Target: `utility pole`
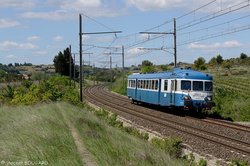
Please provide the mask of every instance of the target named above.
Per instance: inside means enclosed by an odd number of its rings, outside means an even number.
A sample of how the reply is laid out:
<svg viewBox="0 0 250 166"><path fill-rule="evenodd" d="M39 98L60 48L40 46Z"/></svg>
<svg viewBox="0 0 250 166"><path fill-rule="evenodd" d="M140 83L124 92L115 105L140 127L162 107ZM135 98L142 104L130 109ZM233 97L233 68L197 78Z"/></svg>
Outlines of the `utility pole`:
<svg viewBox="0 0 250 166"><path fill-rule="evenodd" d="M117 34L115 33L120 33L123 31L118 31L106 32L102 32L86 33L82 33L82 15L84 14L79 14L79 45L80 61L80 101L84 101L82 99L82 82L84 82L83 70L82 61L83 63L82 54L82 35L93 34L103 34L112 33Z"/></svg>
<svg viewBox="0 0 250 166"><path fill-rule="evenodd" d="M69 57L70 55L69 60L70 65L69 66L70 70L69 68L70 74L70 88L71 86L71 81L72 77L71 72L72 65L71 64L71 60L72 56L71 51L71 45L69 45L69 53L70 51Z"/></svg>
<svg viewBox="0 0 250 166"><path fill-rule="evenodd" d="M174 38L174 67L178 66L177 65L177 46L176 45L177 41L176 37L177 39L176 28L176 20L174 17L174 34L173 32Z"/></svg>
<svg viewBox="0 0 250 166"><path fill-rule="evenodd" d="M75 87L75 82L76 80L75 76L76 78L75 67L75 53L74 55L74 60L73 58L74 64L73 63L74 71L74 89Z"/></svg>
<svg viewBox="0 0 250 166"><path fill-rule="evenodd" d="M122 54L122 83L123 89L125 89L124 84L125 86L124 79L124 45L122 45L122 53L111 53L112 52L108 53L103 53L106 54L111 55L112 54L121 55ZM117 47L106 47L109 48L113 48L117 49Z"/></svg>
<svg viewBox="0 0 250 166"><path fill-rule="evenodd" d="M80 81L79 79L80 85L80 101L83 101L82 92L83 88L82 90L82 81L83 77L82 73L83 75L82 68L82 14L79 14L79 45L80 61Z"/></svg>
<svg viewBox="0 0 250 166"><path fill-rule="evenodd" d="M122 45L122 78L123 76L122 81L123 90L125 90L124 84L125 86L124 81L124 45Z"/></svg>
<svg viewBox="0 0 250 166"><path fill-rule="evenodd" d="M111 91L112 89L112 57L110 55L110 72L111 86Z"/></svg>
<svg viewBox="0 0 250 166"><path fill-rule="evenodd" d="M176 30L176 20L174 17L173 21L174 19L174 32L167 33L165 32L141 32L139 33L148 34L173 34L174 38L174 53L170 53L174 55L174 65L176 68L177 64L177 46L176 41L177 43L176 39L177 35ZM163 50L163 48L160 49Z"/></svg>
<svg viewBox="0 0 250 166"><path fill-rule="evenodd" d="M94 84L95 86L95 78L96 80L95 76L96 78L95 73L95 63L93 63L93 72Z"/></svg>

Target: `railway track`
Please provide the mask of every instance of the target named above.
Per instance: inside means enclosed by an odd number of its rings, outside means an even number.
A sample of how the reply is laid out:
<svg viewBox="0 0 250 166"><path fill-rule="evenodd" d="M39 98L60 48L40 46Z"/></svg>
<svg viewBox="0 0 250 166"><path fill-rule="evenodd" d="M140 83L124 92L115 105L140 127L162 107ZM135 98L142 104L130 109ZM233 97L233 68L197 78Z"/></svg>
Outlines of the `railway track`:
<svg viewBox="0 0 250 166"><path fill-rule="evenodd" d="M120 96L110 92L108 92L107 87L103 85L92 87L88 87L84 89L84 94L87 100L92 103L106 108L114 112L116 112L121 116L131 119L136 123L145 127L150 128L164 135L172 134L178 137L180 137L186 142L194 145L197 150L199 145L209 151L203 153L209 153L224 159L227 160L234 158L242 159L240 160L245 161L250 161L250 143L249 139L250 135L250 129L245 126L237 125L237 127L230 123L230 125L224 124L215 120L207 119L202 120L197 118L187 117L180 117L151 109L149 108L131 104L129 99ZM224 153L224 156L219 154ZM230 133L232 134L225 134Z"/></svg>

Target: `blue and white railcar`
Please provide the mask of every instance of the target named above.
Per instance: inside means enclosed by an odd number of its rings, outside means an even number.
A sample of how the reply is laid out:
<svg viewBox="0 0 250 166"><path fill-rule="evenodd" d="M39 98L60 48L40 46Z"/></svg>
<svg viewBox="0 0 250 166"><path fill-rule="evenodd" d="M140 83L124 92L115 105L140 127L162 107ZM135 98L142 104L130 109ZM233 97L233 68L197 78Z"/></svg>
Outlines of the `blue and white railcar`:
<svg viewBox="0 0 250 166"><path fill-rule="evenodd" d="M160 73L144 74L137 74L128 76L127 92L127 96L132 99L132 102L143 102L157 105L166 106L172 106L181 107L185 109L202 109L204 108L209 109L216 104L212 101L212 93L213 79L211 75L204 73L192 70L191 68L183 69L179 67L175 67L173 71L168 71Z"/></svg>

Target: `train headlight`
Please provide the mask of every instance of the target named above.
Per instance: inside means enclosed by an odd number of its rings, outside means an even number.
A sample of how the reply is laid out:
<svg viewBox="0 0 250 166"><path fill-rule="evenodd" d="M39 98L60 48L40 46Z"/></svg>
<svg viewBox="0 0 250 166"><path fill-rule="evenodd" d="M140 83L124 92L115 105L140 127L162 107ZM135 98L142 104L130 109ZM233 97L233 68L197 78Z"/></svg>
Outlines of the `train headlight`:
<svg viewBox="0 0 250 166"><path fill-rule="evenodd" d="M208 101L212 101L212 98L211 97L207 97L203 100Z"/></svg>
<svg viewBox="0 0 250 166"><path fill-rule="evenodd" d="M184 100L190 100L192 98L190 96L186 96L185 95Z"/></svg>

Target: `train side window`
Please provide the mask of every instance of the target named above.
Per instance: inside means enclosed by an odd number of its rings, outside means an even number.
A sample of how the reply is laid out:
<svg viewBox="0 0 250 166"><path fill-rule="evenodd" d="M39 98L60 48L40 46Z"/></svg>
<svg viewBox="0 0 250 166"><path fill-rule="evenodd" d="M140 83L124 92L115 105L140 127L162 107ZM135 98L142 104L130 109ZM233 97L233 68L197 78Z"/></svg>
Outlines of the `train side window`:
<svg viewBox="0 0 250 166"><path fill-rule="evenodd" d="M193 90L196 91L203 91L203 81L193 81Z"/></svg>
<svg viewBox="0 0 250 166"><path fill-rule="evenodd" d="M191 81L181 80L181 90L191 90Z"/></svg>
<svg viewBox="0 0 250 166"><path fill-rule="evenodd" d="M165 80L164 83L164 91L167 91L168 89L168 80Z"/></svg>
<svg viewBox="0 0 250 166"><path fill-rule="evenodd" d="M152 90L156 89L155 88L155 80L152 80Z"/></svg>
<svg viewBox="0 0 250 166"><path fill-rule="evenodd" d="M156 80L155 86L155 90L158 90L158 80Z"/></svg>
<svg viewBox="0 0 250 166"><path fill-rule="evenodd" d="M212 91L213 90L212 83L213 82L205 82L205 91Z"/></svg>

